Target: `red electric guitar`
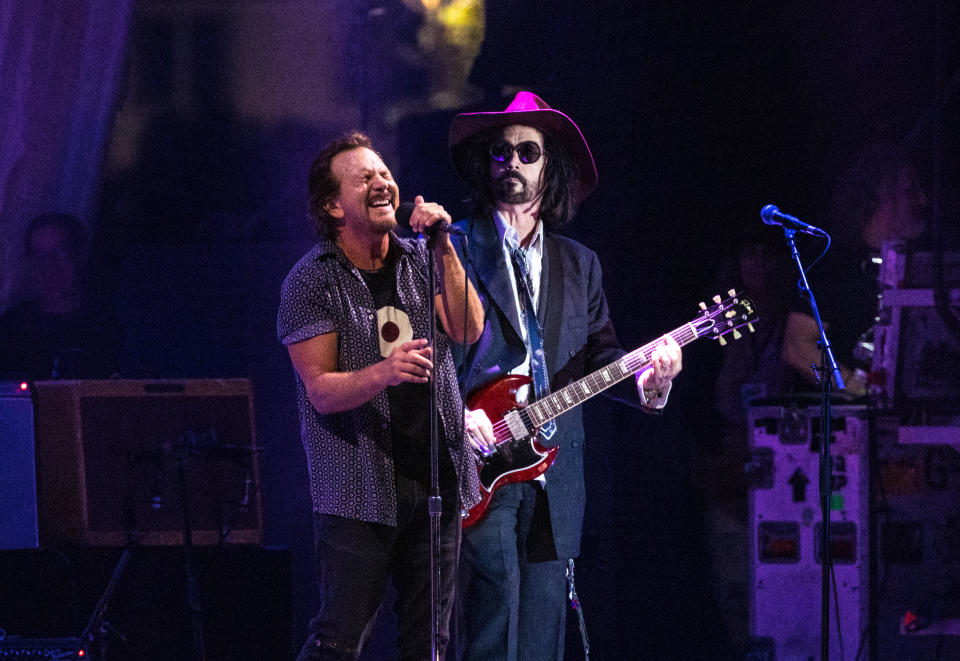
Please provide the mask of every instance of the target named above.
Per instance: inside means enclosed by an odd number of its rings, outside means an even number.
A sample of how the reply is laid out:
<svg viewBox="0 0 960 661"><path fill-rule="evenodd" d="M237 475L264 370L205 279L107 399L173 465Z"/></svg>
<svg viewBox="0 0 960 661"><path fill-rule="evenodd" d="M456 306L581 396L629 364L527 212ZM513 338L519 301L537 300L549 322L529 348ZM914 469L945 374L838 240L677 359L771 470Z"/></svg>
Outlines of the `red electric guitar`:
<svg viewBox="0 0 960 661"><path fill-rule="evenodd" d="M516 398L518 389L532 382L530 377L522 375L505 375L477 389L467 397L467 408L484 410L492 424L498 450L482 460L479 470L482 500L463 515L462 527L469 527L482 517L496 489L506 484L530 480L545 472L554 461L559 447L544 447L537 439L537 431L544 423L581 404L595 395L649 366L656 340L627 354L610 364L524 407L519 405ZM714 339L725 345L727 334L738 340L741 335L739 329L746 327L752 332L752 324L757 318L753 305L749 299L730 290L725 301L716 295L712 307L700 302L701 312L695 319L668 333L681 347L703 337Z"/></svg>

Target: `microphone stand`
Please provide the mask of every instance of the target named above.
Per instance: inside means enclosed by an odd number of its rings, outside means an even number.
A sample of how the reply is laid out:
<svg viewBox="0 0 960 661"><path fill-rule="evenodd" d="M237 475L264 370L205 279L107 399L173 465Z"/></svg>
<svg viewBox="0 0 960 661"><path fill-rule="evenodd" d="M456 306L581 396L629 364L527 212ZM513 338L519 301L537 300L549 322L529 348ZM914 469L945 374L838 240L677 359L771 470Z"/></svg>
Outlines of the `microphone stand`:
<svg viewBox="0 0 960 661"><path fill-rule="evenodd" d="M440 561L441 549L440 531L442 508L442 498L439 487L439 458L437 416L437 382L435 372L429 380L430 399L430 495L428 503L428 511L430 518L430 548L431 620L431 661L440 661L440 627L441 609L440 603L441 579L441 565ZM435 349L436 324L435 281L434 249L439 231L427 232L428 276L428 313L429 317L428 336L428 345ZM435 370L437 357L434 351L433 360Z"/></svg>
<svg viewBox="0 0 960 661"><path fill-rule="evenodd" d="M80 637L88 645L88 649L97 661L107 661L107 651L106 634L111 633L126 643L127 638L105 619L105 613L110 599L132 555L130 547L124 549L115 567L112 575L87 624Z"/></svg>
<svg viewBox="0 0 960 661"><path fill-rule="evenodd" d="M832 573L832 561L830 553L830 503L832 491L832 470L830 448L831 382L835 379L838 390L845 390L845 385L828 340L816 303L797 250L795 239L796 230L784 227L785 240L800 274L798 286L801 297L806 298L813 317L819 329L820 339L818 343L821 353L821 366L813 366L817 379L821 386L820 441L819 456L819 490L822 525L821 548L821 617L820 628L822 661L829 661L829 611L830 577Z"/></svg>
<svg viewBox="0 0 960 661"><path fill-rule="evenodd" d="M195 661L206 661L202 615L202 602L192 560L192 526L185 475L187 456L178 461L177 465L179 488L182 503L183 521L183 548L185 565L187 606L190 611L194 653Z"/></svg>

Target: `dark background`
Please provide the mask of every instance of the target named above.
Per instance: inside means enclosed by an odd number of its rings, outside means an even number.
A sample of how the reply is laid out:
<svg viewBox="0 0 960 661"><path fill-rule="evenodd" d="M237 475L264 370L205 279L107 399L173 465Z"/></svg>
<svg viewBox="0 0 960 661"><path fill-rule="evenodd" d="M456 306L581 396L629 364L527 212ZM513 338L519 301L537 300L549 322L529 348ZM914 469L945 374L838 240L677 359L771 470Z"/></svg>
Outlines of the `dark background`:
<svg viewBox="0 0 960 661"><path fill-rule="evenodd" d="M880 141L902 144L918 155L918 165L946 235L957 229L959 8L953 3L926 1L721 3L487 0L485 41L470 74L473 95L456 108L423 107L392 122L383 118L392 102L426 85L427 72L399 54L422 19L399 3L355 3L356 13L342 14L356 38L338 61L313 65L338 67L359 113L266 123L238 116L224 81L230 69L228 3L218 4L192 24L194 105L187 115L174 108L153 114L132 165L104 169L95 228L96 259L102 295L115 303L121 332L124 377L249 377L255 387L266 543L290 548L293 565L292 650L316 608L307 480L294 403L292 369L273 331L281 281L313 240L305 211L306 172L313 154L333 135L349 127L369 130L397 175L404 200L422 193L460 216L466 212L465 195L445 151L448 122L459 110L503 110L515 89L530 89L576 120L593 150L601 182L566 232L599 253L612 316L624 347L633 348L694 317L697 302L709 298L719 263L745 235L780 232L760 224L759 209L770 202L816 226L829 223L833 182L863 149ZM711 344L685 349L684 367L664 416L646 416L599 399L586 405L588 510L578 579L595 659L710 659L719 624L711 597L700 517L703 504L690 472L709 402L718 352ZM124 102L163 106L174 83L171 68L174 16L144 11L134 13ZM378 626L365 659L390 658L389 624ZM582 658L573 620L567 658ZM800 253L810 260L819 246L800 239ZM365 18L367 9L385 6L388 19ZM938 132L942 166L939 185L934 158ZM939 92L942 125L936 123Z"/></svg>

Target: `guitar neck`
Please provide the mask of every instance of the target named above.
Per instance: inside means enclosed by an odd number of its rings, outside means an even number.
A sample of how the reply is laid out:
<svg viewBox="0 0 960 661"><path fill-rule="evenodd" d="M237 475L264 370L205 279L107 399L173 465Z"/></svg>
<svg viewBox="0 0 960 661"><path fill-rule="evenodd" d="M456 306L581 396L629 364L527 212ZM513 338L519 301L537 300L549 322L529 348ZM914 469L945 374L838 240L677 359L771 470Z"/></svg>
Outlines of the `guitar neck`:
<svg viewBox="0 0 960 661"><path fill-rule="evenodd" d="M616 361L528 405L524 410L534 425L538 427L564 413L648 366L652 363L652 355L659 338L627 354ZM692 321L668 333L681 347L691 343L700 337Z"/></svg>

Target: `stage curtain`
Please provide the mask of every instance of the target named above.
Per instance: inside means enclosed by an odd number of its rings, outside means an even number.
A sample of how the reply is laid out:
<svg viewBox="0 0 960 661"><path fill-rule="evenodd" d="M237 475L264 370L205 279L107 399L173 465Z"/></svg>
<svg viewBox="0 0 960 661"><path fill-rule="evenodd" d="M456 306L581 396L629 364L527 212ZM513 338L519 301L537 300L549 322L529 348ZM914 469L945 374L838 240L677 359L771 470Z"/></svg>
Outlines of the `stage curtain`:
<svg viewBox="0 0 960 661"><path fill-rule="evenodd" d="M0 0L0 312L19 300L28 290L23 275L23 229L33 215L49 211L73 212L90 225L94 202L126 51L133 0Z"/></svg>

